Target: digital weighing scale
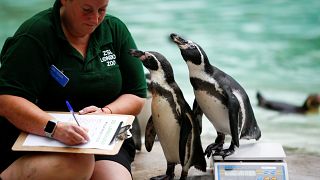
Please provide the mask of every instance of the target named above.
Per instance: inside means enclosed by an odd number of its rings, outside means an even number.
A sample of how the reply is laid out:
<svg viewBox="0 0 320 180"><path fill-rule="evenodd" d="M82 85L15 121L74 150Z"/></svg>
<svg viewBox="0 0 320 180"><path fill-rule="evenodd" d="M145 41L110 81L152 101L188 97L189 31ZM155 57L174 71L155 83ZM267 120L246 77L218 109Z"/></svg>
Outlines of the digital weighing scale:
<svg viewBox="0 0 320 180"><path fill-rule="evenodd" d="M222 160L221 156L212 157L214 172L215 180L289 180L288 174L287 165L284 159L286 156L281 144L276 143L272 143L254 142L255 143L240 144L240 148L237 148L233 154L229 156Z"/></svg>

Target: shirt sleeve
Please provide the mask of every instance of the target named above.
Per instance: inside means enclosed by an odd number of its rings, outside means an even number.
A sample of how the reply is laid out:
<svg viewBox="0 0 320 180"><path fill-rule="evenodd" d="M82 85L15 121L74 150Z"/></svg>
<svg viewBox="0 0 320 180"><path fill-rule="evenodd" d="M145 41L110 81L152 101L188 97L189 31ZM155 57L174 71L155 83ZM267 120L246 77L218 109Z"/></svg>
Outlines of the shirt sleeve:
<svg viewBox="0 0 320 180"><path fill-rule="evenodd" d="M135 94L137 96L145 98L147 94L146 93L146 86L147 88L146 81L143 66L141 61L137 58L133 57L129 54L129 50L132 49L137 49L137 47L133 38L131 34L125 24L119 20L119 24L118 25L122 28L118 28L118 37L114 38L121 41L115 41L120 44L118 44L119 49L120 63L119 61L120 66L123 83L122 84L122 89L123 93Z"/></svg>
<svg viewBox="0 0 320 180"><path fill-rule="evenodd" d="M29 35L20 35L20 36L8 39L5 44L2 50L1 54L0 83L0 94L8 94L23 97L33 102L35 102L38 96L42 91L45 86L49 76L48 67L49 67L46 58L45 52L40 43L37 39Z"/></svg>

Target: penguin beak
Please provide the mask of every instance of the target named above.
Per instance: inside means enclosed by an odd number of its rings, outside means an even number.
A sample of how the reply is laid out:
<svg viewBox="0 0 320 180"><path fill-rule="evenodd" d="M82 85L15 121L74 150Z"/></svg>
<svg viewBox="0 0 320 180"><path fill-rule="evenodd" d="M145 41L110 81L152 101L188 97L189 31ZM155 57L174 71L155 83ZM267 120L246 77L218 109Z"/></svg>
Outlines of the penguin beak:
<svg viewBox="0 0 320 180"><path fill-rule="evenodd" d="M173 42L174 42L178 45L184 45L188 43L185 39L182 38L178 35L174 33L173 32L170 36Z"/></svg>
<svg viewBox="0 0 320 180"><path fill-rule="evenodd" d="M145 52L138 50L134 49L130 49L129 52L130 55L134 57L140 58L141 56L145 55Z"/></svg>

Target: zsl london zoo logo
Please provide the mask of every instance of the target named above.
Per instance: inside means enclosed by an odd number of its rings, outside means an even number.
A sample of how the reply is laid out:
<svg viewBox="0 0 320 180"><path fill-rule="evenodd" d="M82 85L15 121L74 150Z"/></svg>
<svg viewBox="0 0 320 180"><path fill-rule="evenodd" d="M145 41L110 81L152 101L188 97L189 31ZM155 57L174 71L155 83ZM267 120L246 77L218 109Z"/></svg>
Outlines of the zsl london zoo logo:
<svg viewBox="0 0 320 180"><path fill-rule="evenodd" d="M100 58L100 60L102 63L105 62L107 63L107 66L112 66L116 64L115 58L116 60L116 56L117 55L113 54L113 52L109 50L105 50L103 51L102 52L102 58Z"/></svg>

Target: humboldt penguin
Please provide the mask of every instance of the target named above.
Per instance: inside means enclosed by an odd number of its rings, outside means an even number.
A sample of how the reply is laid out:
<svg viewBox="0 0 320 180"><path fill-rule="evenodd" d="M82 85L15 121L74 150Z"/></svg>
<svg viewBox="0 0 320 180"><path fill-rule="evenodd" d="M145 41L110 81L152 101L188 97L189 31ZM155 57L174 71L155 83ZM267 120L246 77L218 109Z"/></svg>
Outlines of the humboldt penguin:
<svg viewBox="0 0 320 180"><path fill-rule="evenodd" d="M308 96L302 105L298 106L299 105L294 105L286 102L280 101L270 100L263 97L261 93L257 91L257 94L258 106L262 107L266 109L273 110L277 111L281 113L288 113L305 114L309 114L316 113L314 114L320 113L320 94L312 94L308 95Z"/></svg>
<svg viewBox="0 0 320 180"><path fill-rule="evenodd" d="M151 151L156 135L160 143L167 162L167 167L166 174L155 177L150 179L174 179L174 169L176 164L181 164L182 168L180 179L186 179L190 167L192 166L202 171L206 171L206 162L200 138L200 128L199 121L196 117L185 99L181 90L175 81L172 67L166 58L159 53L151 51L142 52L144 51L131 49L129 53L133 56L139 58L150 73L151 79L149 87L152 95L151 111L152 113L146 125L145 146L148 152Z"/></svg>
<svg viewBox="0 0 320 180"><path fill-rule="evenodd" d="M239 139L253 139L258 140L261 136L261 132L256 121L253 110L246 92L238 82L226 73L216 67L211 65L207 56L203 49L197 44L191 41L183 39L183 38L176 34L171 34L170 36L173 42L179 47L181 54L187 65L189 70L189 78L194 90L195 98L195 104L198 104L203 113L213 125L217 132L217 136L214 143L211 144L206 148L205 153L208 158L212 154L215 156L222 156L223 159L228 156L234 153L235 147L239 147ZM223 150L223 146L225 139L225 135L231 135L231 142L229 148Z"/></svg>

